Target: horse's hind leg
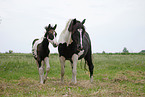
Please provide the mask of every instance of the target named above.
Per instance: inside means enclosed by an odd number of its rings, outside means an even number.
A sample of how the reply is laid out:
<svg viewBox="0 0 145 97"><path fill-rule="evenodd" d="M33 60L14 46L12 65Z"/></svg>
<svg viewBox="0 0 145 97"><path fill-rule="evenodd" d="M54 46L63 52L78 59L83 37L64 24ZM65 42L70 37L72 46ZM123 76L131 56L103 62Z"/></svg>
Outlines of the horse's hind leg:
<svg viewBox="0 0 145 97"><path fill-rule="evenodd" d="M46 65L46 73L44 79L44 84L47 79L47 76L50 69L49 58L47 56L44 60L44 61Z"/></svg>
<svg viewBox="0 0 145 97"><path fill-rule="evenodd" d="M92 58L90 53L89 55L86 56L85 59L87 62L88 67L89 65L90 77L90 81L93 82L93 72L94 66L92 62Z"/></svg>

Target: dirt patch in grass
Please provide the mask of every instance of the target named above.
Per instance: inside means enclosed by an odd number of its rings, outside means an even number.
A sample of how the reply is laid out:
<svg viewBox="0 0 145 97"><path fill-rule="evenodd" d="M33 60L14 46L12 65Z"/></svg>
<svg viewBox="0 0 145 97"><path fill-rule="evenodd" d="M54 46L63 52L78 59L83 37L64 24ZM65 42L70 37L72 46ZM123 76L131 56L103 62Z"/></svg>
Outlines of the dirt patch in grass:
<svg viewBox="0 0 145 97"><path fill-rule="evenodd" d="M139 71L137 72L130 71L127 71L120 73L116 75L116 77L111 81L116 82L130 82L136 84L145 84L145 79L144 72Z"/></svg>
<svg viewBox="0 0 145 97"><path fill-rule="evenodd" d="M124 96L128 95L131 96L144 96L145 94L143 88L144 88L145 80L140 78L136 80L134 77L144 77L144 73L140 72L136 72L126 71L125 72L121 72L117 74L116 75L113 79L109 79L107 76L108 75L103 76L102 80L94 80L94 82L90 84L90 80L78 80L77 84L75 84L71 83L71 79L68 79L66 78L63 84L61 83L59 78L52 77L48 78L48 79L44 85L43 85L39 83L39 80L35 80L30 78L27 78L23 77L18 80L15 80L7 81L3 79L0 80L0 96L37 96L41 97L56 96L64 96L62 97L71 96L79 97L82 96ZM133 87L138 87L138 90L133 89ZM129 85L135 85L130 87ZM142 87L140 86L141 84L142 86Z"/></svg>
<svg viewBox="0 0 145 97"><path fill-rule="evenodd" d="M91 84L89 80L78 80L77 84L72 84L70 79L65 79L65 82L62 84L60 81L60 79L54 77L48 78L48 79L44 85L41 84L40 85L38 80L31 79L29 78L25 78L23 77L18 80L14 80L7 82L4 80L0 80L0 96L37 96L41 97L56 96L64 96L62 97L71 96L79 97L82 96L123 96L130 95L138 96L138 95L142 96L144 95L143 91L142 93L134 94L137 93L130 89L130 87L125 84L121 84L121 82L125 81L128 82L132 82L127 76L122 74L118 74L118 77L116 77L112 80L108 79L104 81L96 80L92 83ZM137 80L133 82L136 83L144 83L144 80Z"/></svg>

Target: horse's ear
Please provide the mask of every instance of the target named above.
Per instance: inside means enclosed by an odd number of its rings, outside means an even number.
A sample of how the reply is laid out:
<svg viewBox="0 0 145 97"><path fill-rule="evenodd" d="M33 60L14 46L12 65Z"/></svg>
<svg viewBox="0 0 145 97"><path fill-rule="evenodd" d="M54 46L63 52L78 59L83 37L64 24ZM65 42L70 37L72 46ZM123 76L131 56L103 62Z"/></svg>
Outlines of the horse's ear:
<svg viewBox="0 0 145 97"><path fill-rule="evenodd" d="M52 26L49 24L48 27L48 29Z"/></svg>
<svg viewBox="0 0 145 97"><path fill-rule="evenodd" d="M85 18L82 22L82 24L84 24L86 20Z"/></svg>
<svg viewBox="0 0 145 97"><path fill-rule="evenodd" d="M72 20L69 26L68 31L72 32L73 30L73 25L77 24L76 23L76 18Z"/></svg>
<svg viewBox="0 0 145 97"><path fill-rule="evenodd" d="M73 25L77 24L76 23L76 17L73 21Z"/></svg>
<svg viewBox="0 0 145 97"><path fill-rule="evenodd" d="M52 28L55 30L57 26L57 24L54 24L56 25Z"/></svg>

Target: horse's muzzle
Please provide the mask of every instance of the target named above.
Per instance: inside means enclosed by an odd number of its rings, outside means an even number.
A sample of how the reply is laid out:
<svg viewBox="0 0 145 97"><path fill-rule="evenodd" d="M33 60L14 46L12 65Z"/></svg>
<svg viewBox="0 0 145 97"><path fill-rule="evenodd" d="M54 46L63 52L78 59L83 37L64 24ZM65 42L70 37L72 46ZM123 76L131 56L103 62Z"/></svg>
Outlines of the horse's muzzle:
<svg viewBox="0 0 145 97"><path fill-rule="evenodd" d="M83 46L79 45L78 44L77 51L82 51L83 50Z"/></svg>

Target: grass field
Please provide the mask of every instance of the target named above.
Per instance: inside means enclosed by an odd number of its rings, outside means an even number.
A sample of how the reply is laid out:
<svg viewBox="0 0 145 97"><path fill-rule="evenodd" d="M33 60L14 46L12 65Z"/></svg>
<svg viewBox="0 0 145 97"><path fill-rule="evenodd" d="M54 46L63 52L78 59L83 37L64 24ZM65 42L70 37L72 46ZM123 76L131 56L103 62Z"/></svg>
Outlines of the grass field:
<svg viewBox="0 0 145 97"><path fill-rule="evenodd" d="M72 71L69 61L66 62L65 69L65 74L64 78L65 80L64 84L60 84L60 65L58 55L52 54L50 56L50 63L51 67L50 71L48 75L48 79L44 85L39 84L39 77L37 67L35 63L35 61L31 54L0 54L0 96L4 97L9 96L15 97L28 96L35 97L35 96L39 97L58 96L76 96L74 97L82 96L86 96L90 97L91 96L105 97L109 96L112 97L117 97L119 96L124 97L128 96L129 97L135 97L139 96L141 97L145 96L145 55L109 55L93 54L93 62L95 67L94 70L94 82L90 84L89 77L89 72L84 70L84 60L80 61L79 62L77 66L77 84L73 84L71 83Z"/></svg>

